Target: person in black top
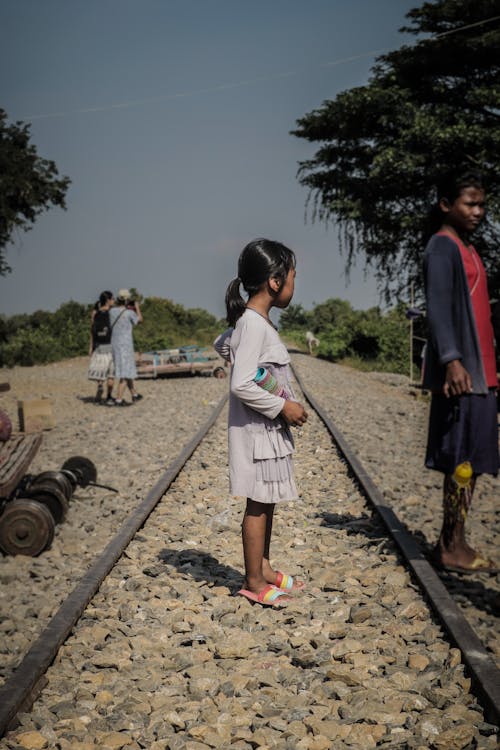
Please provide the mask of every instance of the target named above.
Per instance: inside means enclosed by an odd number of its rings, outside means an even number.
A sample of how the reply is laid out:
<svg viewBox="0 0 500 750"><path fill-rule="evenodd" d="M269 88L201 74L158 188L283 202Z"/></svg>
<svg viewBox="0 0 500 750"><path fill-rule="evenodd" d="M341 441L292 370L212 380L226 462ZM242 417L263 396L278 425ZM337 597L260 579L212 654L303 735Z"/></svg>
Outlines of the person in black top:
<svg viewBox="0 0 500 750"><path fill-rule="evenodd" d="M89 354L91 356L87 379L97 381L96 403L102 403L105 381L107 386L105 403L109 404L113 403L112 393L114 381L113 362L111 343L111 337L112 329L110 321L109 310L114 304L114 295L109 291L103 291L95 305L91 315L91 332Z"/></svg>

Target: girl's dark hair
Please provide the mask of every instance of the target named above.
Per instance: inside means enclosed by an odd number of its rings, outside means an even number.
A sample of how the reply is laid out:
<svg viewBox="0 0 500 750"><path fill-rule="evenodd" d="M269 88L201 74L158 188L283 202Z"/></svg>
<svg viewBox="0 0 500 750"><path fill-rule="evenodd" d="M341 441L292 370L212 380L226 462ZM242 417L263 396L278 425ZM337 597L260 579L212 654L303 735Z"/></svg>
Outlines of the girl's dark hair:
<svg viewBox="0 0 500 750"><path fill-rule="evenodd" d="M233 326L246 309L246 303L240 292L241 284L250 298L260 290L263 284L271 278L276 278L284 283L290 270L295 267L295 257L294 252L281 243L263 238L259 238L246 245L240 255L238 263L238 277L231 282L227 289L225 298L228 323Z"/></svg>
<svg viewBox="0 0 500 750"><path fill-rule="evenodd" d="M467 171L454 171L444 174L439 180L436 185L436 202L429 211L427 233L428 237L438 231L443 223L444 215L439 204L442 199L446 199L451 205L459 197L463 190L473 187L481 190L485 190L485 184L482 176L479 172L472 170Z"/></svg>
<svg viewBox="0 0 500 750"><path fill-rule="evenodd" d="M107 290L100 293L99 299L96 303L95 308L98 309L106 304L109 300L113 299L114 296L112 292Z"/></svg>

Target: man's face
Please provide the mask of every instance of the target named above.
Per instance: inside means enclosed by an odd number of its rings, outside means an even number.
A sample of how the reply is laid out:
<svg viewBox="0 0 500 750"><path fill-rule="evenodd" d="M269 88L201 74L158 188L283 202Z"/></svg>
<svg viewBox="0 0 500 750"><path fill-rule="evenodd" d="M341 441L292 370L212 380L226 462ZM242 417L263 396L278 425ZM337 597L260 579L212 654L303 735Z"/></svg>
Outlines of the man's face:
<svg viewBox="0 0 500 750"><path fill-rule="evenodd" d="M453 227L459 232L470 234L478 227L484 216L485 212L485 195L484 190L473 187L464 188L461 193L451 205L447 199L441 199L440 206L445 215L445 222Z"/></svg>

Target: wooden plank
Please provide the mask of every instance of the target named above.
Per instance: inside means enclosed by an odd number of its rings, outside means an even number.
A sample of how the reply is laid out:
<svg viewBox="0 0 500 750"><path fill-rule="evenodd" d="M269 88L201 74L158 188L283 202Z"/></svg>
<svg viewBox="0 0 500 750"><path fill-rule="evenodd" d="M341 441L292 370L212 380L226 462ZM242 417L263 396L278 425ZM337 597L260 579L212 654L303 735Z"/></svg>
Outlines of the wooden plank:
<svg viewBox="0 0 500 750"><path fill-rule="evenodd" d="M7 441L0 446L0 497L5 498L9 497L26 472L29 465L37 452L42 441L42 435L38 433L29 435L19 434L14 435Z"/></svg>

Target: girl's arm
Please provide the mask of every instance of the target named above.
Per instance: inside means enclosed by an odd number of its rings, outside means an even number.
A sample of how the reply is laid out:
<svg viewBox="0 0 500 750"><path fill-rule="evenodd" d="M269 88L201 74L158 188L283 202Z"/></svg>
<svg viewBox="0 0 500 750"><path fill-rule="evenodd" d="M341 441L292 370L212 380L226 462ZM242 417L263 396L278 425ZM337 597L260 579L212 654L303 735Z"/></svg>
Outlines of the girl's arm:
<svg viewBox="0 0 500 750"><path fill-rule="evenodd" d="M283 409L286 401L282 398L266 391L256 384L253 379L260 365L259 358L265 340L267 323L256 316L251 316L241 320L238 326L236 337L237 341L234 350L234 360L230 387L231 393L249 407L271 419L275 419Z"/></svg>
<svg viewBox="0 0 500 750"><path fill-rule="evenodd" d="M93 324L96 312L94 308L91 312L91 320L90 333L89 352L89 356L92 355L93 349Z"/></svg>
<svg viewBox="0 0 500 750"><path fill-rule="evenodd" d="M133 327L138 324L143 322L143 318L141 313L140 308L137 302L134 303L134 309L127 307L123 317L130 319L129 320Z"/></svg>
<svg viewBox="0 0 500 750"><path fill-rule="evenodd" d="M230 327L216 338L213 344L214 347L217 352L226 362L230 362L230 346L231 336L234 329Z"/></svg>
<svg viewBox="0 0 500 750"><path fill-rule="evenodd" d="M136 301L135 304L135 311L137 315L137 323L142 323L143 321L142 313L141 312L139 302Z"/></svg>

